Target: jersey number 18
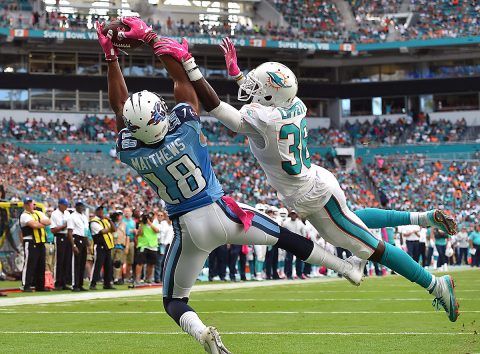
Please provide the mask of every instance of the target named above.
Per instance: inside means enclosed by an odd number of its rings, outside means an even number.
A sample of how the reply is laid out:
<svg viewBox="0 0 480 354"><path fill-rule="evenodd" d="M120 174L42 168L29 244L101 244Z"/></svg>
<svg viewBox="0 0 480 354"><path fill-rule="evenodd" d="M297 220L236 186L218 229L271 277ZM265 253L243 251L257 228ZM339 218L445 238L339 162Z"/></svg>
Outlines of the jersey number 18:
<svg viewBox="0 0 480 354"><path fill-rule="evenodd" d="M166 169L176 182L176 186L182 196L186 199L188 199L194 196L203 190L207 184L201 170L191 159L188 155L183 155L182 157L169 164ZM180 203L180 199L172 197L164 183L153 173L142 174L146 178L157 187L157 192L161 199L162 199L169 204L176 204Z"/></svg>

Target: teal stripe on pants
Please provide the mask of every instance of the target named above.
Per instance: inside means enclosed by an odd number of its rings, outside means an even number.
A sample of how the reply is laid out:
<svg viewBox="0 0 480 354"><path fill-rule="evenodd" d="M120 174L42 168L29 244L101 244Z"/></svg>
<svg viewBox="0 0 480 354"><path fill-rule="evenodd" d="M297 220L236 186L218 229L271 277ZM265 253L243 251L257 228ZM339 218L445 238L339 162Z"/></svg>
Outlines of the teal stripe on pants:
<svg viewBox="0 0 480 354"><path fill-rule="evenodd" d="M346 233L355 238L366 245L373 250L377 248L379 240L374 237L369 231L359 225L354 221L349 219L343 212L340 207L340 205L333 195L324 207L333 221L338 227Z"/></svg>
<svg viewBox="0 0 480 354"><path fill-rule="evenodd" d="M175 269L179 259L181 252L181 239L182 237L181 232L181 228L178 219L173 219L172 224L174 231L174 238L169 250L165 263L165 267L163 287L163 297L171 297L173 293Z"/></svg>

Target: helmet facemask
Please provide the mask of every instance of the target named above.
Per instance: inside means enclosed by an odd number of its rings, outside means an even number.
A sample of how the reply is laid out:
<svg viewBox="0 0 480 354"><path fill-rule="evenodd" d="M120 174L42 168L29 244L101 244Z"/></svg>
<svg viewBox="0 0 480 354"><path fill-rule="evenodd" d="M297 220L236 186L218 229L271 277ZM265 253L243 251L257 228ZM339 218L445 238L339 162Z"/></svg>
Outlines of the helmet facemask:
<svg viewBox="0 0 480 354"><path fill-rule="evenodd" d="M256 78L255 74L255 70L253 70L248 73L244 82L240 86L238 92L238 101L248 101L257 96L262 95L263 88L263 84Z"/></svg>

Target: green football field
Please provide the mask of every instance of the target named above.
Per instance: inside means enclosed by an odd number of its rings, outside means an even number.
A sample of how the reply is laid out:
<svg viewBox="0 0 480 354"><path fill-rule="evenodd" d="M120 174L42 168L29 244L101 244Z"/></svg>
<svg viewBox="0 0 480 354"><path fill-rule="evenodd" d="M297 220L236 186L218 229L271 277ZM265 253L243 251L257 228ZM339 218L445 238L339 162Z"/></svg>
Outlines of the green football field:
<svg viewBox="0 0 480 354"><path fill-rule="evenodd" d="M207 325L213 325L218 328L227 347L234 353L386 353L391 352L414 353L480 353L480 304L480 272L476 270L453 272L460 305L461 315L456 323L451 323L443 311L435 312L431 305L431 296L415 285L397 276L366 279L358 289L345 281L292 283L279 282L277 286L191 293L191 303ZM98 300L0 307L0 353L41 353L64 352L91 353L202 353L203 349L189 336L181 333L178 327L163 311L161 296L152 296L117 298Z"/></svg>

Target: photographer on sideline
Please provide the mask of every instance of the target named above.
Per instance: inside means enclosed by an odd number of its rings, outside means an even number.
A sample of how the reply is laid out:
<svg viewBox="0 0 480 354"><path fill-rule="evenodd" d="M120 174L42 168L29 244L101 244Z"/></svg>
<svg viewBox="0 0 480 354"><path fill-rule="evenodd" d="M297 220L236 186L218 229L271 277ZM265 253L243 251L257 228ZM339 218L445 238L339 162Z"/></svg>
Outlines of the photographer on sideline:
<svg viewBox="0 0 480 354"><path fill-rule="evenodd" d="M157 233L160 231L158 227L153 224L153 220L154 216L153 213L144 213L141 218L139 229L136 238L137 251L136 256L135 281L132 287L139 286L143 265L146 264L147 266L145 281L148 285L152 282L154 269L157 260L158 242Z"/></svg>

